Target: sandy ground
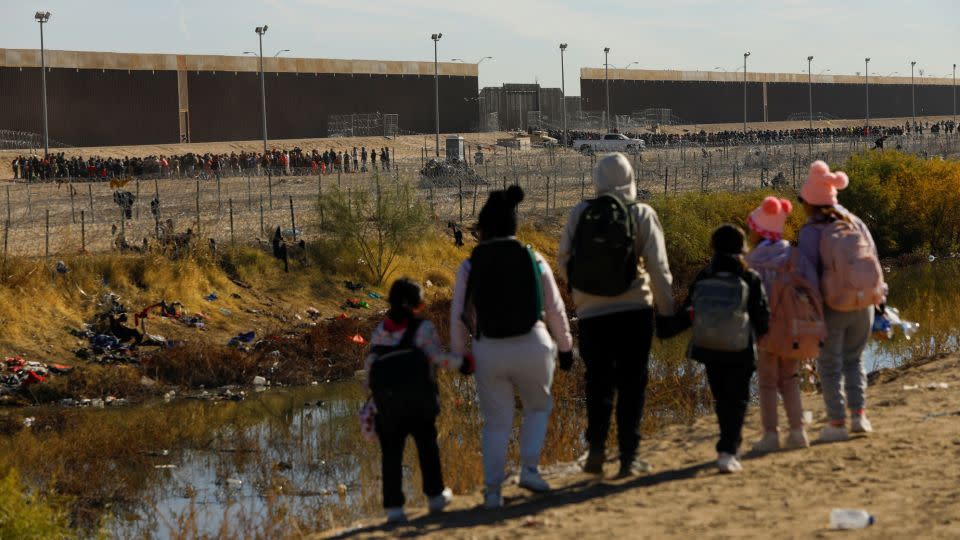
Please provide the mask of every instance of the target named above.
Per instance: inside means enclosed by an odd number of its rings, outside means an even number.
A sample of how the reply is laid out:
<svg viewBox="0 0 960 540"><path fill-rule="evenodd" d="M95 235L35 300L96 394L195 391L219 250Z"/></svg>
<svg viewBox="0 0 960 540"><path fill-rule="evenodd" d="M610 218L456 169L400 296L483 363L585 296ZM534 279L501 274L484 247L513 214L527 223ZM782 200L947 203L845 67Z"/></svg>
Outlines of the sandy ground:
<svg viewBox="0 0 960 540"><path fill-rule="evenodd" d="M551 495L533 496L516 487L506 488L507 506L499 511L485 511L476 507L482 502L480 494L459 495L450 511L439 517L427 517L422 509L411 513L412 523L391 529L374 522L330 534L324 537L359 538L426 536L449 538L770 538L959 538L960 532L960 358L953 356L906 369L879 373L868 393L869 410L876 432L846 442L814 446L806 450L745 457L743 474L720 476L714 467L716 426L713 416L699 419L691 426L675 426L642 443L641 456L653 466L653 473L631 479L599 481L578 472L572 465L548 477L556 489ZM835 507L867 509L878 521L866 530L835 533L828 530L829 512ZM814 412L813 436L823 424L823 407L819 394L804 397L805 408ZM744 434L748 443L759 436L759 416L753 407ZM949 389L925 389L931 383L949 383ZM614 474L614 464L607 463L607 478Z"/></svg>

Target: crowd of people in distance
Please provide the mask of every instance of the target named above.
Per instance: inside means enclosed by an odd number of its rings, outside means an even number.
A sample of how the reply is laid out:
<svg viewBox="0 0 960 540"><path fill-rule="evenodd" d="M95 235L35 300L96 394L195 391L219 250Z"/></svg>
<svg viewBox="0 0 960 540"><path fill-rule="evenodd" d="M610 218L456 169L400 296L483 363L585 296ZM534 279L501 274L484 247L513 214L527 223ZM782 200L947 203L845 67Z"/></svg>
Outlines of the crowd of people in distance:
<svg viewBox="0 0 960 540"><path fill-rule="evenodd" d="M851 433L867 434L874 430L865 412L867 379L862 357L875 317L882 317L888 290L873 239L864 222L838 203L838 193L849 185L849 178L821 161L812 163L798 201L807 217L794 245L784 238L785 224L795 205L789 200L766 196L746 218L747 230L722 223L712 235L712 259L697 275L683 301L676 305L663 231L655 209L637 200L635 172L624 154L609 154L599 159L592 174L596 197L572 208L559 240L557 272L570 289L578 321L577 340L572 333L564 301L549 263L541 254L517 240L518 210L525 193L517 186L491 192L475 223L478 243L457 271L449 318L450 348L443 348L435 326L421 317L425 297L419 284L403 277L394 283L389 294L390 311L373 332L365 365L371 398L361 415L369 435L378 437L382 452L383 503L388 522L404 521L403 448L408 434L415 440L430 512L442 511L453 495L444 485L435 422L440 406L434 369L445 368L473 376L483 424L481 440L486 509L502 507L508 445L514 436L515 393L523 410L519 437L519 486L536 493L552 489L538 471L552 403L551 388L556 367L568 372L579 358L585 365L587 453L581 467L588 474L603 475L611 413L615 411L620 477L628 477L643 469L637 458L652 340L669 339L692 327L687 357L704 365L719 426L716 461L719 473L739 473L743 426L751 395L751 379L757 371L762 436L752 447L758 453L808 447L797 374L801 361L816 359L827 418L817 440L826 443L847 440ZM778 420L778 400L786 412L787 435L782 438Z"/></svg>
<svg viewBox="0 0 960 540"><path fill-rule="evenodd" d="M222 176L254 176L270 174L276 176L330 174L338 172L351 173L379 170L389 171L391 164L391 150L385 147L368 149L364 147L341 150L303 150L299 146L292 149L274 149L266 154L254 152L208 153L188 153L180 155L152 155L144 157L127 157L121 158L93 156L85 158L81 156L67 157L64 152L53 153L46 157L36 156L18 156L12 160L11 165L14 179L23 179L29 181L105 180L120 178L149 176L163 178L218 178Z"/></svg>

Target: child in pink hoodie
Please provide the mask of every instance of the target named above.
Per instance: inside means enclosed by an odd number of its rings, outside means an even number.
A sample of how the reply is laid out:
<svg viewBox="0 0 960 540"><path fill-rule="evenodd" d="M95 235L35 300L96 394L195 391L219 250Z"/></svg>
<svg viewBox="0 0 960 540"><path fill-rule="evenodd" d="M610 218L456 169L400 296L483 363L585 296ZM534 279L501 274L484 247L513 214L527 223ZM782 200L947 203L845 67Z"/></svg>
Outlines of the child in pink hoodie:
<svg viewBox="0 0 960 540"><path fill-rule="evenodd" d="M757 366L760 410L764 435L753 447L754 451L768 452L780 449L777 406L778 394L782 399L790 431L785 444L790 448L803 448L810 445L803 426L801 397L797 377L800 360L784 358L761 347ZM768 296L772 294L772 285L781 272L790 271L789 264L796 248L782 238L786 220L794 208L789 200L768 197L748 216L749 237L753 248L746 257L747 264L760 275ZM804 255L796 258L796 271L816 289L819 284L816 270ZM771 325L777 316L776 310L771 311Z"/></svg>

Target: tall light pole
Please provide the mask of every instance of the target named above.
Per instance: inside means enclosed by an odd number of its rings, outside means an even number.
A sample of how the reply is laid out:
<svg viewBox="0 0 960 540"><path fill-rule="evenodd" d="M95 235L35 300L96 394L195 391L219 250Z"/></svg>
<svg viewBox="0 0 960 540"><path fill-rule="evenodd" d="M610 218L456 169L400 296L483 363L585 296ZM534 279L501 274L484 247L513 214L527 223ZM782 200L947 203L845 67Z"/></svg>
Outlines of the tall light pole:
<svg viewBox="0 0 960 540"><path fill-rule="evenodd" d="M956 68L957 66L955 62L953 65L953 85L952 83L953 91L953 120L955 127L957 122L956 117Z"/></svg>
<svg viewBox="0 0 960 540"><path fill-rule="evenodd" d="M812 55L807 57L808 63L808 88L809 110L809 127L812 131L813 127L813 117L812 94L812 61L814 57Z"/></svg>
<svg viewBox="0 0 960 540"><path fill-rule="evenodd" d="M612 131L612 124L610 116L610 104L609 83L608 68L609 70L608 57L610 50L609 46L604 48L605 58L605 81L606 103L607 129L608 132Z"/></svg>
<svg viewBox="0 0 960 540"><path fill-rule="evenodd" d="M261 97L262 128L263 146L263 152L265 156L268 152L267 141L267 125L265 101L265 78L264 74L262 38L269 27L266 25L255 27L255 31L258 35L259 39L259 67L260 75Z"/></svg>
<svg viewBox="0 0 960 540"><path fill-rule="evenodd" d="M562 110L562 128L561 143L564 148L567 146L567 117L565 93L565 80L564 57L564 53L568 46L565 42L559 45L561 60L561 82L562 104L561 102Z"/></svg>
<svg viewBox="0 0 960 540"><path fill-rule="evenodd" d="M914 71L916 61L911 61L911 97L912 119L915 125L916 122L915 103L915 94Z"/></svg>
<svg viewBox="0 0 960 540"><path fill-rule="evenodd" d="M434 41L435 63L435 110L435 157L439 160L439 100L438 67L437 53L438 47L438 42L442 37L442 33L436 33L431 35L431 39Z"/></svg>
<svg viewBox="0 0 960 540"><path fill-rule="evenodd" d="M273 55L274 58L280 57L278 56L285 52L290 52L290 49L282 49Z"/></svg>
<svg viewBox="0 0 960 540"><path fill-rule="evenodd" d="M865 61L865 123L867 128L869 128L870 121L869 106L869 65L870 57L866 57Z"/></svg>
<svg viewBox="0 0 960 540"><path fill-rule="evenodd" d="M749 51L744 53L743 58L744 62L743 91L743 131L745 135L747 131L747 59L751 54Z"/></svg>
<svg viewBox="0 0 960 540"><path fill-rule="evenodd" d="M35 18L40 26L41 56L42 101L43 123L44 149L44 157L46 158L49 154L48 118L47 99L46 84L45 51L43 33L43 25L49 21L51 14L50 12L38 12L35 13Z"/></svg>

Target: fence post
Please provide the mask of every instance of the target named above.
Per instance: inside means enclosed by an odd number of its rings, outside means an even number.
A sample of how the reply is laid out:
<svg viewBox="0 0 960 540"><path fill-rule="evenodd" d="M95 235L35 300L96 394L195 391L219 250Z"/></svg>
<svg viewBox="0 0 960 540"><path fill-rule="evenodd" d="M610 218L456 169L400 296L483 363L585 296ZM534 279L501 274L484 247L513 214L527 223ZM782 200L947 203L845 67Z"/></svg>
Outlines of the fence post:
<svg viewBox="0 0 960 540"><path fill-rule="evenodd" d="M477 183L476 182L474 186L473 201L471 213L471 217L474 217L476 214L476 209L478 193L478 188L479 184Z"/></svg>
<svg viewBox="0 0 960 540"><path fill-rule="evenodd" d="M8 218L4 223L3 249L3 260L4 274L5 272L6 262L7 258L8 246L8 240L9 230L11 223ZM1 279L4 276L0 276Z"/></svg>
<svg viewBox="0 0 960 540"><path fill-rule="evenodd" d="M10 186L6 186L6 196L7 222L11 221L11 205Z"/></svg>
<svg viewBox="0 0 960 540"><path fill-rule="evenodd" d="M85 246L85 211L81 209L81 253L86 253Z"/></svg>
<svg viewBox="0 0 960 540"><path fill-rule="evenodd" d="M89 204L91 215L91 219L93 219L94 206L92 194L92 183L88 183L88 194Z"/></svg>
<svg viewBox="0 0 960 540"><path fill-rule="evenodd" d="M545 217L549 219L550 211L550 177L546 175L545 188L546 186L545 203Z"/></svg>
<svg viewBox="0 0 960 540"><path fill-rule="evenodd" d="M296 241L297 237L297 233L293 200L292 196L289 196L289 202L290 212L292 231L293 240Z"/></svg>
<svg viewBox="0 0 960 540"><path fill-rule="evenodd" d="M199 180L196 180L196 193L195 200L196 222L196 234L199 235L200 233L201 218L200 211L200 184Z"/></svg>
<svg viewBox="0 0 960 540"><path fill-rule="evenodd" d="M71 222L75 224L76 223L75 206L75 190L71 182L68 186L70 192L71 212Z"/></svg>
<svg viewBox="0 0 960 540"><path fill-rule="evenodd" d="M121 233L121 237L125 239L125 212L124 208L120 205L120 217Z"/></svg>
<svg viewBox="0 0 960 540"><path fill-rule="evenodd" d="M581 201L584 200L585 196L585 176L583 172L582 171L580 175L581 197Z"/></svg>
<svg viewBox="0 0 960 540"><path fill-rule="evenodd" d="M45 257L49 257L49 215L49 209L45 209Z"/></svg>
<svg viewBox="0 0 960 540"><path fill-rule="evenodd" d="M272 203L272 176L268 171L268 201L269 207L272 211L273 208Z"/></svg>
<svg viewBox="0 0 960 540"><path fill-rule="evenodd" d="M458 188L459 210L459 221L458 223L462 225L463 221L463 192L462 175L458 175Z"/></svg>
<svg viewBox="0 0 960 540"><path fill-rule="evenodd" d="M219 173L217 173L216 178L217 191L218 211L218 215L222 210L221 186L221 181Z"/></svg>
<svg viewBox="0 0 960 540"><path fill-rule="evenodd" d="M664 171L664 195L666 196L668 195L669 187L669 168L665 166Z"/></svg>
<svg viewBox="0 0 960 540"><path fill-rule="evenodd" d="M232 198L228 199L229 211L230 234L231 242L231 246L235 243L233 211Z"/></svg>
<svg viewBox="0 0 960 540"><path fill-rule="evenodd" d="M248 211L252 210L252 182L251 177L248 173L247 178Z"/></svg>
<svg viewBox="0 0 960 540"><path fill-rule="evenodd" d="M139 210L140 206L140 182L139 177L136 181L136 186L135 209L136 211L135 216L135 220L139 221L140 214Z"/></svg>
<svg viewBox="0 0 960 540"><path fill-rule="evenodd" d="M265 234L264 221L264 207L263 196L264 195L260 194L260 207L259 205L260 213L260 233L262 237Z"/></svg>

